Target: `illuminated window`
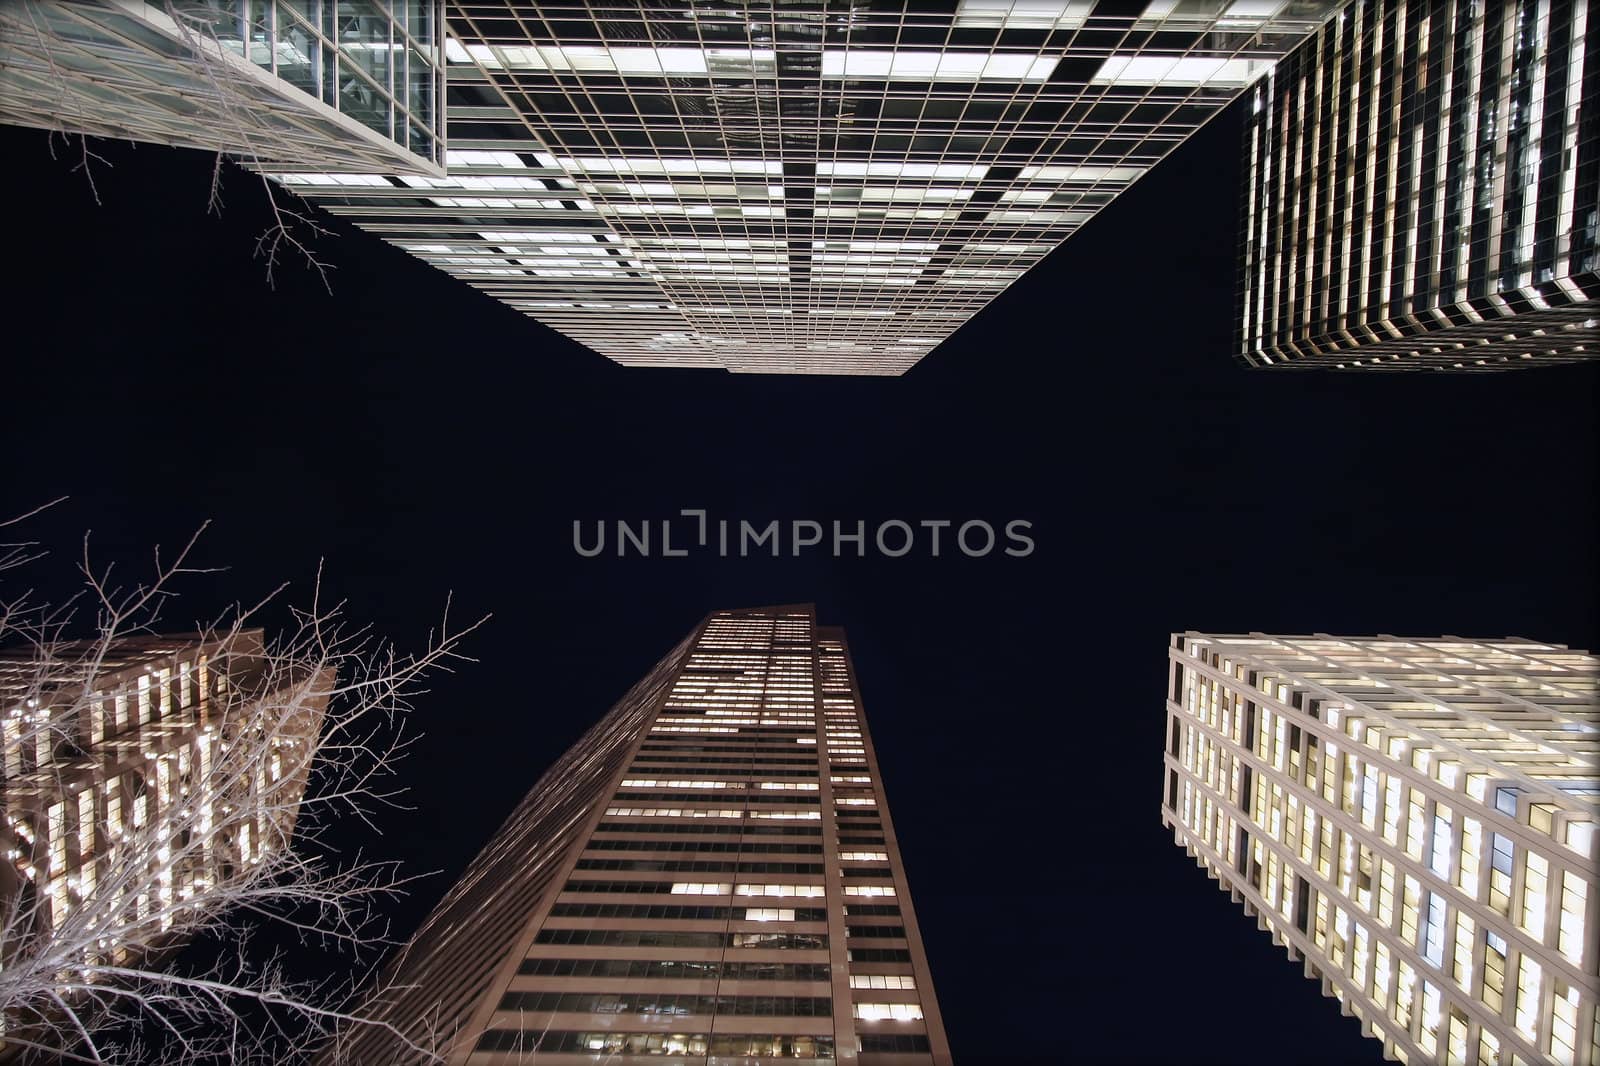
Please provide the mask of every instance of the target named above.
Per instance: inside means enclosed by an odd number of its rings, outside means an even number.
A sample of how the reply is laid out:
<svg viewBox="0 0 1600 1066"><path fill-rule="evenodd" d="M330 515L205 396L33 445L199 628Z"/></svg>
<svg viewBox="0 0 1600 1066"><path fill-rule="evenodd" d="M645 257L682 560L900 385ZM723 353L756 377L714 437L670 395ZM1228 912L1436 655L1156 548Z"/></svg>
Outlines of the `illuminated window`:
<svg viewBox="0 0 1600 1066"><path fill-rule="evenodd" d="M907 975L851 975L849 981L851 988L866 989L882 989L911 990L915 988L914 977Z"/></svg>
<svg viewBox="0 0 1600 1066"><path fill-rule="evenodd" d="M1519 925L1536 940L1543 941L1546 919L1548 883L1548 861L1536 853L1527 851L1523 895L1523 905Z"/></svg>
<svg viewBox="0 0 1600 1066"><path fill-rule="evenodd" d="M1484 978L1481 999L1493 1011L1498 1013L1503 1009L1508 948L1507 941L1491 930L1485 930Z"/></svg>
<svg viewBox="0 0 1600 1066"><path fill-rule="evenodd" d="M1195 86L1208 86L1222 88L1243 88L1273 67L1272 60L1193 56L1113 55L1106 59L1100 70L1091 80L1093 84Z"/></svg>
<svg viewBox="0 0 1600 1066"><path fill-rule="evenodd" d="M907 1021L922 1020L924 1016L921 1007L916 1004L893 1004L857 1003L853 1005L854 1017L867 1021L893 1020L898 1021Z"/></svg>
<svg viewBox="0 0 1600 1066"><path fill-rule="evenodd" d="M1539 995L1542 970L1540 963L1524 953L1519 960L1515 1007L1515 1022L1517 1030L1529 1040L1535 1039L1539 1010Z"/></svg>
<svg viewBox="0 0 1600 1066"><path fill-rule="evenodd" d="M1075 29L1082 26L1094 6L1093 0L961 0L956 12L955 25L959 28L984 28Z"/></svg>
<svg viewBox="0 0 1600 1066"><path fill-rule="evenodd" d="M1558 948L1563 956L1575 965L1581 965L1585 942L1584 938L1587 885L1583 878L1571 871L1563 872L1563 883L1558 935Z"/></svg>
<svg viewBox="0 0 1600 1066"><path fill-rule="evenodd" d="M738 884L735 889L735 895L746 896L792 897L819 898L825 894L821 885L768 884Z"/></svg>

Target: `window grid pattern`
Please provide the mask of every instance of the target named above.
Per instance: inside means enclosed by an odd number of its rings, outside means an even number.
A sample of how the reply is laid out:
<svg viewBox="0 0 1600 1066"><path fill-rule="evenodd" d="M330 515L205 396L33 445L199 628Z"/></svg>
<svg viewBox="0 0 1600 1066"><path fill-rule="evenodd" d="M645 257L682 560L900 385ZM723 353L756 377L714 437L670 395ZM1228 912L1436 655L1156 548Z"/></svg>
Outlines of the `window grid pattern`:
<svg viewBox="0 0 1600 1066"><path fill-rule="evenodd" d="M442 6L434 0L251 0L215 0L185 7L181 22L160 6L124 4L111 0L31 0L0 6L0 122L224 152L255 168L440 175L444 164Z"/></svg>
<svg viewBox="0 0 1600 1066"><path fill-rule="evenodd" d="M473 886L455 889L389 973L418 997L386 1015L401 1024L443 991L463 994L442 1054L449 1063L537 1061L536 1054L598 1052L616 1056L739 1054L755 1060L826 1062L870 1044L917 1049L894 1061L942 1066L950 1060L873 762L833 765L833 744L866 761L871 752L842 632L817 627L810 606L714 613L607 718L605 757L552 770L524 803L525 812L544 810L552 790L573 789L583 804L562 809L564 831L543 844L550 823L518 813L468 872ZM871 821L849 830L872 833L872 851L841 848L843 799L875 798ZM345 1058L375 1062L391 1052L358 1033ZM632 789L671 806L619 806ZM443 969L433 960L451 952L463 960ZM567 761L592 746L586 737Z"/></svg>
<svg viewBox="0 0 1600 1066"><path fill-rule="evenodd" d="M933 14L881 2L716 3L680 0L651 5L460 0L449 7L451 147L503 158L499 173L451 160L451 182L501 181L470 196L424 196L385 179L358 188L315 173L284 176L304 195L627 366L719 367L741 372L899 375L905 372L1312 32L1338 5L1331 0L1151 2L1141 14L1111 14L1075 0L1012 7L972 0Z"/></svg>
<svg viewBox="0 0 1600 1066"><path fill-rule="evenodd" d="M1587 2L1360 0L1325 26L1250 91L1252 110L1244 141L1246 173L1238 354L1250 366L1485 371L1593 359L1600 339L1592 302L1600 290L1595 239L1600 147L1592 112L1599 64Z"/></svg>
<svg viewBox="0 0 1600 1066"><path fill-rule="evenodd" d="M1536 641L1187 634L1173 638L1162 817L1180 844L1334 997L1400 1061L1600 1063L1596 1034L1595 861L1600 723L1595 656Z"/></svg>

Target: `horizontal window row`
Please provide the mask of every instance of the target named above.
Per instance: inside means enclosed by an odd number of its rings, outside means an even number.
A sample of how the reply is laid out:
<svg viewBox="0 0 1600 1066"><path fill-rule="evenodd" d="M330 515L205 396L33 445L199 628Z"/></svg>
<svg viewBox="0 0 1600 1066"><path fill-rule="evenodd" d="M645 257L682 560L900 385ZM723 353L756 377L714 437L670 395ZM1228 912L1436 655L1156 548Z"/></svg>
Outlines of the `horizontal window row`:
<svg viewBox="0 0 1600 1066"><path fill-rule="evenodd" d="M915 990L915 981L911 975L849 975L849 986L853 989L907 990Z"/></svg>
<svg viewBox="0 0 1600 1066"><path fill-rule="evenodd" d="M905 928L900 925L871 925L853 924L846 927L847 936L854 938L903 938L907 935Z"/></svg>
<svg viewBox="0 0 1600 1066"><path fill-rule="evenodd" d="M652 992L526 992L506 992L497 1008L504 1011L653 1015L669 1016L718 1015L799 1017L829 1017L832 1012L832 1000L828 997L699 995Z"/></svg>
<svg viewBox="0 0 1600 1066"><path fill-rule="evenodd" d="M755 980L826 981L830 979L830 966L825 963L788 963L602 959L539 958L522 960L517 973L527 976L548 976L640 979L649 978L703 980ZM902 987L898 985L862 985L861 987Z"/></svg>
<svg viewBox="0 0 1600 1066"><path fill-rule="evenodd" d="M822 786L814 781L779 781L778 776L806 776L802 775L790 775L781 770L752 770L743 774L722 769L720 778L624 778L619 786L623 789L701 789L714 792L737 792L761 789L772 792L817 792Z"/></svg>
<svg viewBox="0 0 1600 1066"><path fill-rule="evenodd" d="M853 1003L853 1017L866 1021L892 1020L897 1021L911 1021L922 1020L924 1016L920 1005L903 1003Z"/></svg>
<svg viewBox="0 0 1600 1066"><path fill-rule="evenodd" d="M744 766L749 765L780 765L802 767L810 767L814 772L817 762L815 756L804 758L770 756L770 757L749 756L743 757L682 754L641 754L635 758L636 768L638 763L691 763Z"/></svg>
<svg viewBox="0 0 1600 1066"><path fill-rule="evenodd" d="M684 807L658 808L612 807L606 810L607 816L625 817L709 819L720 819L735 820L742 819L782 821L793 820L819 821L821 816L818 810L794 811L754 811L740 808Z"/></svg>
<svg viewBox="0 0 1600 1066"><path fill-rule="evenodd" d="M816 795L794 794L785 793L769 795L742 795L735 797L705 795L702 801L744 804L757 803L782 804L820 804L820 797ZM621 801L649 801L694 802L703 798L683 792L672 793L624 791L616 792L614 799Z"/></svg>
<svg viewBox="0 0 1600 1066"><path fill-rule="evenodd" d="M886 878L893 877L893 870L887 866L852 866L844 872L846 876L858 877L879 876Z"/></svg>
<svg viewBox="0 0 1600 1066"><path fill-rule="evenodd" d="M909 949L876 948L858 948L852 947L847 952L847 961L862 963L897 962L911 962Z"/></svg>
<svg viewBox="0 0 1600 1066"><path fill-rule="evenodd" d="M865 916L899 916L901 911L898 905L890 904L868 904L852 903L845 907L845 914L850 917Z"/></svg>
<svg viewBox="0 0 1600 1066"><path fill-rule="evenodd" d="M487 1030L479 1040L476 1051L527 1053L531 1052L704 1057L710 1055L739 1057L834 1058L834 1043L830 1036L780 1036L735 1034L713 1035L703 1033L675 1034L561 1031Z"/></svg>
<svg viewBox="0 0 1600 1066"><path fill-rule="evenodd" d="M556 903L549 912L552 917L587 918L628 918L662 920L703 920L707 921L756 920L826 921L826 911L822 908L803 908L792 911L793 918L783 919L764 917L747 918L747 908L739 907L603 904Z"/></svg>
<svg viewBox="0 0 1600 1066"><path fill-rule="evenodd" d="M671 872L726 873L741 872L775 874L819 874L824 872L824 864L791 862L688 860L615 859L580 858L576 869L594 871L664 871Z"/></svg>
<svg viewBox="0 0 1600 1066"><path fill-rule="evenodd" d="M656 788L721 791L741 791L753 788L777 791L819 791L820 785L815 782L794 782L771 780L749 781L702 778L669 779L633 777L624 779L618 786L623 789L647 789ZM754 772L762 776L770 776L771 772Z"/></svg>
<svg viewBox="0 0 1600 1066"><path fill-rule="evenodd" d="M807 950L828 948L827 935L771 932L742 933L596 929L543 929L537 936L536 943L578 946L688 948L750 948ZM903 961L907 960L861 958L855 961Z"/></svg>
<svg viewBox="0 0 1600 1066"><path fill-rule="evenodd" d="M782 753L792 754L794 750L792 743L786 746L760 745L708 744L691 737L683 737L675 741L662 736L653 742L641 745L640 752L655 751L680 753L741 753L775 755ZM815 757L803 760L807 763L815 763Z"/></svg>
<svg viewBox="0 0 1600 1066"><path fill-rule="evenodd" d="M621 893L654 894L723 895L779 897L822 898L825 889L820 885L766 884L718 882L595 881L574 879L567 882L562 891L577 893Z"/></svg>
<svg viewBox="0 0 1600 1066"><path fill-rule="evenodd" d="M915 1034L862 1034L859 1036L860 1050L864 1053L925 1053L931 1051L927 1035Z"/></svg>
<svg viewBox="0 0 1600 1066"><path fill-rule="evenodd" d="M700 835L742 835L821 836L820 826L742 826L662 824L610 822L601 822L595 832L621 832L655 834ZM876 843L884 843L880 838Z"/></svg>
<svg viewBox="0 0 1600 1066"><path fill-rule="evenodd" d="M667 840L630 840L590 839L586 851L653 851L752 854L821 854L821 844L727 841Z"/></svg>

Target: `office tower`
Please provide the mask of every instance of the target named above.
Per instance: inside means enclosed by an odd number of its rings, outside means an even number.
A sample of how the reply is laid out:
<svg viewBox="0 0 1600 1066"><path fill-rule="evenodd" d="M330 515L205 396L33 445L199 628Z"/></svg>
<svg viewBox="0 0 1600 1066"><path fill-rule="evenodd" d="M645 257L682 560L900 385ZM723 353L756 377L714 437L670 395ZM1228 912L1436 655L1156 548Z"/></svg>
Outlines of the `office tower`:
<svg viewBox="0 0 1600 1066"><path fill-rule="evenodd" d="M1600 292L1597 234L1600 181L1600 62L1588 0L1357 0L1254 86L1245 140L1246 186L1238 354L1250 366L1487 371L1594 359L1600 344L1593 301Z"/></svg>
<svg viewBox="0 0 1600 1066"><path fill-rule="evenodd" d="M225 152L247 165L270 169L319 168L325 171L443 175L442 97L442 7L434 0L402 0L393 4L359 0L18 0L0 5L0 122L65 132Z"/></svg>
<svg viewBox="0 0 1600 1066"><path fill-rule="evenodd" d="M243 630L220 639L196 634L126 637L103 647L98 643L61 645L44 654L31 646L0 652L0 736L4 766L0 778L0 851L0 912L5 915L0 964L9 965L53 936L84 937L83 922L65 927L81 911L96 935L85 940L86 962L115 966L170 947L175 914L205 889L227 885L269 851L286 846L294 827L326 707L331 675L286 676L272 671L263 656L261 630Z"/></svg>
<svg viewBox="0 0 1600 1066"><path fill-rule="evenodd" d="M715 612L703 621L544 775L386 970L386 980L362 1013L437 1051L448 1064L611 1062L670 1055L672 1062L845 1062L891 1066L951 1061L843 631L816 625L811 606ZM360 1064L414 1061L387 1029L369 1026L344 1032L322 1061Z"/></svg>
<svg viewBox="0 0 1600 1066"><path fill-rule="evenodd" d="M1600 779L1600 660L1563 646L1523 639L1486 640L1213 635L1189 632L1171 640L1163 821L1193 858L1364 1027L1396 1061L1581 1066L1600 1064L1596 841Z"/></svg>
<svg viewBox="0 0 1600 1066"><path fill-rule="evenodd" d="M648 5L460 0L448 5L448 179L285 173L281 180L304 196L620 363L755 372L901 375L1230 101L1332 13L1339 0L968 0L924 6L866 0L798 0L777 5L736 0L666 0Z"/></svg>

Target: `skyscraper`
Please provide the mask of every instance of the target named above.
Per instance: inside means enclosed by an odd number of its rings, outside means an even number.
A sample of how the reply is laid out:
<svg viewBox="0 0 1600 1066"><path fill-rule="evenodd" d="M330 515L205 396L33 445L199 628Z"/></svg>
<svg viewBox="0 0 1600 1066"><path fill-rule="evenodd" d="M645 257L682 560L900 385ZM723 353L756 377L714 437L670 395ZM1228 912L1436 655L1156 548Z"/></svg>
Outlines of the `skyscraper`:
<svg viewBox="0 0 1600 1066"><path fill-rule="evenodd" d="M1251 366L1484 371L1593 359L1600 348L1595 300L1600 294L1600 67L1587 0L1357 0L1253 87L1244 148L1247 173L1238 355Z"/></svg>
<svg viewBox="0 0 1600 1066"><path fill-rule="evenodd" d="M770 3L674 0L649 5L458 0L447 8L449 178L286 172L280 180L317 203L621 363L762 372L897 375L908 369L1271 67L1336 9L1339 0L973 0L935 5L829 0Z"/></svg>
<svg viewBox="0 0 1600 1066"><path fill-rule="evenodd" d="M268 673L259 629L216 637L197 634L127 637L108 644L67 644L43 653L31 645L0 653L0 846L6 853L0 865L0 966L17 967L19 953L57 952L61 943L82 945L82 954L59 961L101 967L140 962L139 956L173 947L173 926L183 910L213 896L207 889L237 883L240 873L291 838L327 704L331 675L286 676ZM0 1030L16 1019L0 1016Z"/></svg>
<svg viewBox="0 0 1600 1066"><path fill-rule="evenodd" d="M812 607L719 611L705 619L542 777L386 971L383 987L362 1012L439 1051L446 1063L624 1061L646 1055L700 1062L802 1061L913 1064L951 1061L843 631L816 626ZM365 1026L345 1033L323 1060L344 1063L407 1062L411 1058L389 1029Z"/></svg>
<svg viewBox="0 0 1600 1066"><path fill-rule="evenodd" d="M444 172L442 6L437 0L409 0L381 6L368 0L197 0L179 3L133 0L18 0L0 6L0 122L66 132L225 152L251 166L442 176Z"/></svg>
<svg viewBox="0 0 1600 1066"><path fill-rule="evenodd" d="M1399 1062L1600 1064L1596 826L1600 818L1600 663L1593 655L1534 640L1409 639L1215 635L1189 632L1171 640L1162 819L1182 846L1296 960Z"/></svg>

